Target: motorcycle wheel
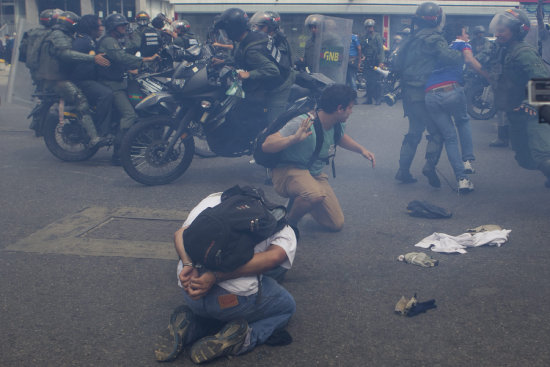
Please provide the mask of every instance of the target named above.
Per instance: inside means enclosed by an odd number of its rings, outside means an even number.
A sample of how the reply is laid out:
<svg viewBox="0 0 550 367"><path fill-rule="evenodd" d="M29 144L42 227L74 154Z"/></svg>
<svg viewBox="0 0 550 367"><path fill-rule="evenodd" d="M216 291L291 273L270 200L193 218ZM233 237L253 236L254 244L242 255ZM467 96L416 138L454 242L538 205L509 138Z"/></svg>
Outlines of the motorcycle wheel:
<svg viewBox="0 0 550 367"><path fill-rule="evenodd" d="M195 136L194 139L195 150L195 154L203 158L207 158L216 157L217 155L210 148L207 141L204 139Z"/></svg>
<svg viewBox="0 0 550 367"><path fill-rule="evenodd" d="M490 92L491 96L489 101L483 100L483 94L485 86L481 85L477 85L472 87L466 94L467 98L467 109L468 113L473 119L482 120L487 120L493 117L497 113L494 103L492 95L493 95L492 89Z"/></svg>
<svg viewBox="0 0 550 367"><path fill-rule="evenodd" d="M156 116L144 119L132 126L123 138L120 151L120 157L123 168L130 177L141 184L153 186L167 184L179 178L187 169L192 161L195 149L193 136L188 134L177 137L176 143L166 158L165 153L170 140L176 132L176 128L169 117Z"/></svg>
<svg viewBox="0 0 550 367"><path fill-rule="evenodd" d="M88 148L85 143L88 139L87 134L76 118L71 118L65 119L63 125L59 124L58 114L49 113L46 117L43 129L44 141L49 151L57 158L64 161L81 161L88 160L98 151L99 147Z"/></svg>

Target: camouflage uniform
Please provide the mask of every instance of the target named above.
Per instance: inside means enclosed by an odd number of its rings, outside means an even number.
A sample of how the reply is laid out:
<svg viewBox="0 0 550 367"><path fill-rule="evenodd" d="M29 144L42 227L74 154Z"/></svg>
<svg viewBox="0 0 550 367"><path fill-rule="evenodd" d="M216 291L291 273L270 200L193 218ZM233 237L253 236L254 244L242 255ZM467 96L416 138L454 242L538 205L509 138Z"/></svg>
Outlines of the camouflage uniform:
<svg viewBox="0 0 550 367"><path fill-rule="evenodd" d="M399 168L396 179L405 182L413 182L410 172L410 168L425 129L430 118L425 105L425 87L427 79L435 67L436 63L449 65L463 63L463 58L461 52L449 48L446 41L437 28L424 28L412 35L401 48L395 59L394 69L400 76L402 90L404 114L409 118L409 129L403 140L400 153ZM443 147L442 137L438 133L429 131L426 159L434 167Z"/></svg>
<svg viewBox="0 0 550 367"><path fill-rule="evenodd" d="M122 47L117 39L108 35L102 38L98 44L98 53L104 53L106 58L112 63L108 68L100 68L98 72L99 81L113 90L113 101L115 106L121 115L120 122L120 130L129 129L137 118L135 111L127 96L127 81L124 77L128 70L138 69L142 67L143 63L141 58L130 54Z"/></svg>
<svg viewBox="0 0 550 367"><path fill-rule="evenodd" d="M72 50L72 38L64 32L58 26L54 26L51 33L46 36L40 48L39 59L39 66L36 72L35 76L37 80L43 81L45 90L52 90L65 100L66 103L73 105L80 116L80 121L91 139L97 138L97 133L93 121L90 115L90 109L86 98L80 89L72 82L68 80L70 68L67 68L67 64L74 62L94 62L94 56L82 53Z"/></svg>
<svg viewBox="0 0 550 367"><path fill-rule="evenodd" d="M367 103L371 103L373 98L375 103L379 104L381 97L381 76L378 72L374 70L374 66L379 66L384 60L383 38L376 32L373 33L365 35L361 43L361 52L365 59L363 63L363 72L366 80L367 94L366 92Z"/></svg>
<svg viewBox="0 0 550 367"><path fill-rule="evenodd" d="M491 69L491 77L496 82L495 95L495 101L497 109L505 111L507 117L510 124L510 136L512 147L515 152L515 158L520 166L527 169L539 169L550 179L550 125L538 123L538 116L531 116L524 112L515 110L522 104L526 105L526 87L529 80L535 78L550 78L550 74L534 47L523 41L521 42L513 42L508 45L499 48L496 57L497 64Z"/></svg>

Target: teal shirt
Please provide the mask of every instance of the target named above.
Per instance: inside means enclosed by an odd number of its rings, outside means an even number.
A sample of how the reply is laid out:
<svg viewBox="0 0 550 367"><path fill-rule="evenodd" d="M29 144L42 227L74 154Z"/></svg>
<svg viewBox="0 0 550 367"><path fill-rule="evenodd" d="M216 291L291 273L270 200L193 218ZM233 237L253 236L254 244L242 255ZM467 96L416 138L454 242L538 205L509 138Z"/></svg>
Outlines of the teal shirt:
<svg viewBox="0 0 550 367"><path fill-rule="evenodd" d="M316 143L316 133L313 124L310 128L312 134L303 141L290 146L281 152L281 163L277 166L282 167L291 165L301 169L307 169L307 165L315 149ZM334 148L334 128L340 128L342 137L344 133L345 124L339 124L328 130L323 130L324 134L323 144L319 153L319 157L309 169L312 176L317 176L322 173L323 168L326 164L326 160L331 152ZM292 135L297 131L301 124L309 115L305 114L297 117L289 121L279 132L284 137Z"/></svg>

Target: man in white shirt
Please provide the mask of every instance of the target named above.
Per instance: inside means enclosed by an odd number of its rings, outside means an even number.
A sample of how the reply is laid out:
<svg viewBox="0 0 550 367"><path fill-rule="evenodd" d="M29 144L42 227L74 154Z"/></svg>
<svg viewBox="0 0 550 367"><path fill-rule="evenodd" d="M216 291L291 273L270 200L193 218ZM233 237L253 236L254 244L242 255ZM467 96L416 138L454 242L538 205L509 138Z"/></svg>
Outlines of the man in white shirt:
<svg viewBox="0 0 550 367"><path fill-rule="evenodd" d="M202 363L224 355L237 355L250 351L257 345L264 344L274 333L291 338L283 329L295 311L295 302L292 296L273 279L262 274L275 268L290 269L295 256L296 246L296 237L294 231L288 226L256 245L253 258L247 263L230 273L216 272L194 266L192 261L185 251L183 240L183 232L204 209L218 205L221 201L221 193L214 193L202 200L190 213L182 228L175 233L174 238L175 247L180 259L178 266L178 284L183 290L185 305L178 307L171 316L168 328L160 337L155 350L157 361L164 362L174 360L182 350L183 346L191 344L190 355L193 362Z"/></svg>

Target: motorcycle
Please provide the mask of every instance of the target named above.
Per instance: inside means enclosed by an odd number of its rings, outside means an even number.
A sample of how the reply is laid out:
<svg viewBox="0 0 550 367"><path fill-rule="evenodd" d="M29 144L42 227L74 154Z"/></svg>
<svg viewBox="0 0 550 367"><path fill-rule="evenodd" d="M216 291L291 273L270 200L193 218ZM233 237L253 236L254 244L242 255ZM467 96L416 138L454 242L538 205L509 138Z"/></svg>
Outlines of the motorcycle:
<svg viewBox="0 0 550 367"><path fill-rule="evenodd" d="M468 113L473 119L482 120L487 120L493 117L497 111L494 101L494 93L491 86L488 81L477 73L467 73L466 78L466 82L465 93L467 101L467 109Z"/></svg>
<svg viewBox="0 0 550 367"><path fill-rule="evenodd" d="M81 161L88 160L98 151L99 147L88 147L89 137L79 121L79 116L72 105L65 105L58 95L54 93L42 92L32 95L40 101L27 117L33 119L32 127L35 131L36 136L42 136L49 151L57 158L64 161ZM160 72L148 72L128 79L128 97L134 107L147 96L153 93L159 92L163 89L167 79L172 75L173 67L164 67ZM97 131L100 136L110 137L105 146L109 147L114 144L114 138L119 130L118 117L115 112L110 122L102 126L102 122L95 119L95 111L92 106L91 115ZM170 49L166 48L164 52L172 59L183 58L182 54L188 55L186 51L173 45ZM154 109L137 111L139 116L147 116L155 113Z"/></svg>
<svg viewBox="0 0 550 367"><path fill-rule="evenodd" d="M256 137L267 124L266 114L263 104L253 101L246 100L236 71L232 67L216 65L211 61L215 51L207 44L201 46L200 56L193 61L185 60L177 66L169 82L165 83L163 91L150 94L136 106L136 110L165 109L162 113L142 119L127 132L123 139L120 152L121 163L127 174L137 182L147 185L158 185L170 183L180 177L188 169L196 152L195 140L201 141L213 154L224 157L238 157L252 154ZM303 97L294 103L294 107L308 103L314 105L312 98ZM311 77L308 81L321 87L327 79Z"/></svg>

